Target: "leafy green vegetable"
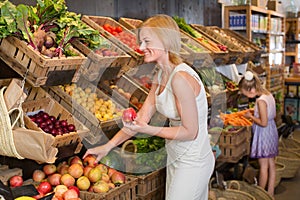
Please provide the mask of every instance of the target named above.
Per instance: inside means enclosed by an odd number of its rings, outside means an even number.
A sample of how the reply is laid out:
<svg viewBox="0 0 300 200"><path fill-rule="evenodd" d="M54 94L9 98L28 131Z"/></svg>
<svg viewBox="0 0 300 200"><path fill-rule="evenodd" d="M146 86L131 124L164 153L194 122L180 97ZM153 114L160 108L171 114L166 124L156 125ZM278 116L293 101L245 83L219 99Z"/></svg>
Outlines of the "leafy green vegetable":
<svg viewBox="0 0 300 200"><path fill-rule="evenodd" d="M0 21L0 38L4 38L18 31L17 28L16 24L15 17L17 11L15 5L10 2L6 0L7 1L1 2L0 3L1 12Z"/></svg>
<svg viewBox="0 0 300 200"><path fill-rule="evenodd" d="M155 136L151 136L153 137L142 137L134 139L133 142L137 147L137 153L139 153L136 160L136 163L139 164L145 165L151 167L152 169L156 169L160 168L164 166L166 162L166 156L167 158L166 152L164 147L165 145L165 140L162 138Z"/></svg>
<svg viewBox="0 0 300 200"><path fill-rule="evenodd" d="M184 18L181 18L177 16L174 16L173 18L176 22L179 27L179 28L183 30L189 34L193 37L197 38L201 38L203 36L200 33L195 30L188 24L186 22Z"/></svg>

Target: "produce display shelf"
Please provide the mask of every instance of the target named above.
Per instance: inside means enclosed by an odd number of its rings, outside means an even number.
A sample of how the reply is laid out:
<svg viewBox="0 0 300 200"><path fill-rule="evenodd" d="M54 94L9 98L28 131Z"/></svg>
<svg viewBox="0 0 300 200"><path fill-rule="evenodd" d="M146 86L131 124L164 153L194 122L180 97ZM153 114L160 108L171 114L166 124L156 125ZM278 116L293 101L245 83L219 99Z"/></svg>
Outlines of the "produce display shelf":
<svg viewBox="0 0 300 200"><path fill-rule="evenodd" d="M119 130L122 125L121 116L103 121L98 119L91 111L84 107L76 101L73 97L68 94L59 86L54 86L45 88L49 94L55 99L58 99L77 119L83 123L90 129L90 133L84 139L86 147L95 145L98 143L102 144L106 142L110 138ZM111 98L93 84L81 76L77 82L77 86L83 89L90 88L92 92L96 93L98 98L102 98L104 100L111 100L115 104L117 109L123 110L124 107Z"/></svg>
<svg viewBox="0 0 300 200"><path fill-rule="evenodd" d="M52 58L41 55L38 51L36 51L28 45L24 41L12 36L0 39L0 56L3 61L10 67L20 75L24 77L27 73L27 79L32 85L36 87L44 85L55 85L68 83L77 81L79 77L79 70L82 65L86 62L86 57L73 47L72 49L78 56L61 57L61 58L56 57Z"/></svg>
<svg viewBox="0 0 300 200"><path fill-rule="evenodd" d="M126 68L132 58L131 56L126 53L121 49L117 46L108 40L101 36L104 42L105 42L105 46L106 52L110 51L111 52L117 53L117 55L107 55L107 56L96 54L97 50L92 50L88 47L78 40L74 40L72 43L75 47L83 53L87 58L87 60L85 64L81 67L80 72L83 75L89 80L92 81L99 79L105 70L110 67L119 67L121 71L124 66Z"/></svg>
<svg viewBox="0 0 300 200"><path fill-rule="evenodd" d="M97 16L83 15L82 17L82 21L84 22L94 29L99 31L102 35L111 41L123 50L132 57L135 58L130 60L131 61L127 66L128 69L122 68L125 72L132 67L142 64L144 61L143 59L144 55L136 51L136 49L131 48L131 47L120 40L114 35L107 31L103 28L103 25L106 24L113 26L117 26L121 27L124 33L133 36L131 37L136 37L135 33L132 32L112 18L108 17L101 16Z"/></svg>

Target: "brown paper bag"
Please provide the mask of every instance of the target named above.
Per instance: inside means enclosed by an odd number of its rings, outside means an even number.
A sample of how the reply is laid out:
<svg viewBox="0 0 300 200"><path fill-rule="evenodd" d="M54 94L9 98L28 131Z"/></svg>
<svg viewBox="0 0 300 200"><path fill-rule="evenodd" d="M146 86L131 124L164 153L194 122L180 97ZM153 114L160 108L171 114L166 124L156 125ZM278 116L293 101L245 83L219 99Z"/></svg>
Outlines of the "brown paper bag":
<svg viewBox="0 0 300 200"><path fill-rule="evenodd" d="M54 142L54 137L49 134L46 134L40 131L37 131L24 128L15 128L13 131L13 135L16 148L19 154L25 158L34 160L38 162L45 163L54 163L56 159L56 156L58 152L58 149L53 146L52 146Z"/></svg>
<svg viewBox="0 0 300 200"><path fill-rule="evenodd" d="M4 100L8 111L15 107L20 103L21 97L23 101L25 100L27 96L24 92L22 88L22 85L21 80L17 79L12 79L10 83L6 89L4 93Z"/></svg>

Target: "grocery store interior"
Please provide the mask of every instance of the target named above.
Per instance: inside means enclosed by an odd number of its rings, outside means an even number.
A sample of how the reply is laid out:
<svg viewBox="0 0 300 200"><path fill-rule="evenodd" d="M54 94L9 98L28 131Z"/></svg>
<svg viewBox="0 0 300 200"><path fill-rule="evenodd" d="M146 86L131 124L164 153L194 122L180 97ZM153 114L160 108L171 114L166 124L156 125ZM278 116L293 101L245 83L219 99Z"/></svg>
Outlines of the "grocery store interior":
<svg viewBox="0 0 300 200"><path fill-rule="evenodd" d="M300 180L300 0L294 0L154 0L150 1L136 0L33 0L5 0L0 2L0 107L1 111L0 126L0 199L16 199L67 200L72 198L78 200L118 200L165 200L166 172L166 141L160 137L138 133L112 150L95 165L96 156L83 157L87 149L105 144L123 127L124 111L128 111L126 120L132 120L135 113L140 110L151 88L153 78L158 70L154 63L144 63L144 56L137 43L137 28L146 19L157 14L165 14L172 17L180 28L181 44L180 56L199 76L204 85L208 106L208 132L212 149L216 159L213 174L209 183L209 200L237 199L246 200L298 200ZM256 97L248 98L240 92L238 84L247 71L251 71L259 77L261 84L274 96L276 113L275 121L278 134L278 154L275 158L276 173L274 196L258 185L259 171L258 159L250 157L253 135L252 126L254 122L245 117L246 112L254 109ZM153 126L169 126L169 120L157 111L149 123Z"/></svg>

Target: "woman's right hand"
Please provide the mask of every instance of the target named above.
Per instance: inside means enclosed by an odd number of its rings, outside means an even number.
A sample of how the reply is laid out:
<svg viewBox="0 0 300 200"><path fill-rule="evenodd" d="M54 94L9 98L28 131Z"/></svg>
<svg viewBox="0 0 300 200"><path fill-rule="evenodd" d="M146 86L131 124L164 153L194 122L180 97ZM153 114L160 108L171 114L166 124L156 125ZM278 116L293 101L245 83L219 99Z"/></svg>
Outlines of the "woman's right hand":
<svg viewBox="0 0 300 200"><path fill-rule="evenodd" d="M95 164L96 163L98 163L103 157L107 155L112 148L109 142L108 143L103 145L92 148L87 150L83 157L83 160L87 155L91 154L96 156Z"/></svg>

